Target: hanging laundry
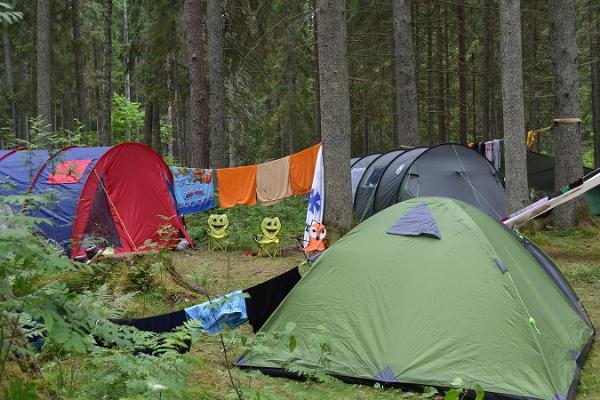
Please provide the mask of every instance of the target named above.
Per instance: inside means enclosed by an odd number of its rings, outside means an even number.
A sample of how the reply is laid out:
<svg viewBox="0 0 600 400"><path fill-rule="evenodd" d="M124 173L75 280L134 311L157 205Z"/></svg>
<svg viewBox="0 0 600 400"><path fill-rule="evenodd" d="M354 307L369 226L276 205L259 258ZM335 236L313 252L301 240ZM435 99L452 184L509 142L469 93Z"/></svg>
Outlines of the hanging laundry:
<svg viewBox="0 0 600 400"><path fill-rule="evenodd" d="M213 188L213 171L209 169L177 167L170 167L174 177L174 185L173 189L177 204L178 214L183 215L205 211L215 207L214 193Z"/></svg>
<svg viewBox="0 0 600 400"><path fill-rule="evenodd" d="M123 325L132 326L142 331L161 333L169 332L182 325L187 320L185 311L183 310L168 313L145 318L133 319L110 319L109 321L118 325Z"/></svg>
<svg viewBox="0 0 600 400"><path fill-rule="evenodd" d="M487 141L489 142L485 142L484 146L485 150L485 157L489 160L487 161L493 162L493 141Z"/></svg>
<svg viewBox="0 0 600 400"><path fill-rule="evenodd" d="M293 195L289 180L289 156L277 160L257 165L256 180L256 195L258 202L264 205L273 205L284 199L291 197Z"/></svg>
<svg viewBox="0 0 600 400"><path fill-rule="evenodd" d="M316 145L302 151L289 156L289 182L294 195L300 195L309 192L311 189L317 156L321 148L320 144L316 144Z"/></svg>
<svg viewBox="0 0 600 400"><path fill-rule="evenodd" d="M322 146L318 151L314 170L314 174L310 191L306 220L305 224L304 239L303 243L308 244L310 239L309 234L310 227L313 222L322 223L324 204L324 186L323 167Z"/></svg>
<svg viewBox="0 0 600 400"><path fill-rule="evenodd" d="M496 139L492 141L492 143L493 163L496 170L500 170L502 163L502 154L503 140L497 139Z"/></svg>
<svg viewBox="0 0 600 400"><path fill-rule="evenodd" d="M241 291L235 291L222 297L193 306L185 309L188 320L194 320L200 322L200 328L204 329L210 334L214 334L220 332L226 324L233 329L247 321L246 305Z"/></svg>
<svg viewBox="0 0 600 400"><path fill-rule="evenodd" d="M289 271L243 291L251 297L245 298L246 310L249 322L252 326L255 333L260 329L279 305L293 288L300 280L301 276L297 266Z"/></svg>
<svg viewBox="0 0 600 400"><path fill-rule="evenodd" d="M241 167L217 169L217 173L219 192L219 200L221 208L229 208L238 205L256 205L256 183L257 165Z"/></svg>

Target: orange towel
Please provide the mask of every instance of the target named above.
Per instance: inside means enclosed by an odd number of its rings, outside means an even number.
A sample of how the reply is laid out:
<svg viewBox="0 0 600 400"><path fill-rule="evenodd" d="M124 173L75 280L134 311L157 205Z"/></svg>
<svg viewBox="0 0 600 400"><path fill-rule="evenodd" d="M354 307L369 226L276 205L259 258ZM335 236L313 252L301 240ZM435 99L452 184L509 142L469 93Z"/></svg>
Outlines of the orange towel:
<svg viewBox="0 0 600 400"><path fill-rule="evenodd" d="M220 208L229 208L239 204L244 205L252 205L256 204L256 175L257 169L256 165L242 167L217 169L217 176L218 180Z"/></svg>
<svg viewBox="0 0 600 400"><path fill-rule="evenodd" d="M258 202L264 205L273 205L284 199L288 198L292 196L292 191L289 182L289 157L285 157L280 159L257 165L256 190L257 198Z"/></svg>
<svg viewBox="0 0 600 400"><path fill-rule="evenodd" d="M320 147L320 143L297 153L290 155L289 168L289 182L294 195L299 195L310 192L314 173L317 156Z"/></svg>

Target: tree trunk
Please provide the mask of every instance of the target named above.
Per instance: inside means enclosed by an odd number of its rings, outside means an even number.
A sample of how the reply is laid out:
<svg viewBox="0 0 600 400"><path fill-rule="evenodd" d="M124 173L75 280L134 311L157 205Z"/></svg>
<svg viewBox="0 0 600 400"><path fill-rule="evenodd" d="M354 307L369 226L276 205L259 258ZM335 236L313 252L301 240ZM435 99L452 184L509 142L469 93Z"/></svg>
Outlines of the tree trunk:
<svg viewBox="0 0 600 400"><path fill-rule="evenodd" d="M103 110L100 122L101 127L100 132L100 146L110 146L112 143L112 124L111 120L112 110L112 28L112 0L105 0L104 21L104 56L102 94L101 100L103 104L102 109Z"/></svg>
<svg viewBox="0 0 600 400"><path fill-rule="evenodd" d="M41 122L45 129L53 130L51 107L52 102L51 93L51 58L50 35L50 0L37 0L36 17L36 49L37 91L37 116L41 118Z"/></svg>
<svg viewBox="0 0 600 400"><path fill-rule="evenodd" d="M482 117L481 115L482 135L481 140L486 141L490 139L490 128L491 122L490 109L491 97L492 93L491 86L491 61L492 43L491 20L491 5L486 2L483 6L484 7L483 18L484 31L483 46L483 65L481 73L482 78L481 107Z"/></svg>
<svg viewBox="0 0 600 400"><path fill-rule="evenodd" d="M315 100L314 103L314 128L315 142L321 142L321 123L320 100L320 89L319 66L319 56L317 39L318 37L318 24L316 16L316 0L312 0L313 14L313 38L314 42L313 51L314 57L313 80L313 87Z"/></svg>
<svg viewBox="0 0 600 400"><path fill-rule="evenodd" d="M152 147L157 153L162 154L161 128L160 125L160 106L159 99L155 97L152 101Z"/></svg>
<svg viewBox="0 0 600 400"><path fill-rule="evenodd" d="M77 111L77 117L85 132L89 130L89 125L88 114L86 104L86 91L84 75L84 68L81 45L82 41L81 36L81 20L79 4L79 0L71 0L73 33L73 49L75 65L75 81L76 89Z"/></svg>
<svg viewBox="0 0 600 400"><path fill-rule="evenodd" d="M221 4L221 0L207 0L207 14L208 58L210 98L210 166L216 168L228 167L228 159L225 129L224 74L223 37L223 13Z"/></svg>
<svg viewBox="0 0 600 400"><path fill-rule="evenodd" d="M527 166L526 153L522 68L521 29L520 0L500 0L501 59L504 144L505 174L507 205L507 212L511 213L525 207L528 203Z"/></svg>
<svg viewBox="0 0 600 400"><path fill-rule="evenodd" d="M149 99L145 104L144 125L144 130L143 143L151 148L153 144L153 119L154 115L153 108L154 104L153 100Z"/></svg>
<svg viewBox="0 0 600 400"><path fill-rule="evenodd" d="M94 85L94 99L96 111L95 122L95 129L98 136L98 142L100 142L100 131L101 127L100 122L101 118L102 118L103 106L101 99L101 86L100 79L98 79L101 74L99 63L100 63L100 51L98 43L94 38L92 46L93 59L95 84Z"/></svg>
<svg viewBox="0 0 600 400"><path fill-rule="evenodd" d="M200 167L207 168L209 164L209 112L206 80L203 29L203 14L200 0L184 0L184 23L186 34L190 89L191 117L189 149L190 158L188 161L192 167Z"/></svg>
<svg viewBox="0 0 600 400"><path fill-rule="evenodd" d="M597 5L594 0L589 0L588 21L590 54L591 76L591 91L592 113L592 122L594 141L594 162L596 168L600 168L600 67L598 44L597 14L598 15Z"/></svg>
<svg viewBox="0 0 600 400"><path fill-rule="evenodd" d="M537 76L536 71L538 55L538 31L538 13L537 0L533 0L533 10L530 24L529 25L531 30L529 56L530 60L528 69L527 84L529 95L529 106L528 121L526 129L530 130L539 128L538 108L539 110L537 94ZM537 141L539 144L539 136Z"/></svg>
<svg viewBox="0 0 600 400"><path fill-rule="evenodd" d="M365 88L363 95L363 102L362 117L363 133L362 137L363 139L362 154L370 154L369 144L370 140L369 135L370 128L369 124L368 107L369 100L368 99L368 92Z"/></svg>
<svg viewBox="0 0 600 400"><path fill-rule="evenodd" d="M476 81L477 79L475 54L473 51L471 54L472 82L471 102L472 124L472 139L471 139L473 143L477 142L477 110L476 106L477 102L476 91Z"/></svg>
<svg viewBox="0 0 600 400"><path fill-rule="evenodd" d="M10 35L6 26L2 27L3 43L3 49L5 69L5 81L6 93L8 100L8 104L11 111L11 116L13 128L13 133L16 139L18 137L16 112L15 95L13 76L12 57L12 52Z"/></svg>
<svg viewBox="0 0 600 400"><path fill-rule="evenodd" d="M458 73L459 95L459 129L460 143L467 144L467 92L466 67L466 42L465 15L465 0L458 0L458 16L457 20L458 24Z"/></svg>
<svg viewBox="0 0 600 400"><path fill-rule="evenodd" d="M580 118L578 85L577 54L575 9L573 0L549 0L550 36L550 41L552 48L551 55L554 79L555 109L555 118ZM556 190L573 181L582 177L583 173L581 153L581 136L578 124L558 124L554 127L555 139L555 186ZM578 199L556 208L553 212L554 221L560 228L573 227L576 223L577 210L582 203L582 199Z"/></svg>
<svg viewBox="0 0 600 400"><path fill-rule="evenodd" d="M399 145L416 146L420 144L416 70L412 28L412 0L393 0L393 7L394 28L395 46L395 68L397 120L398 120L398 141Z"/></svg>
<svg viewBox="0 0 600 400"><path fill-rule="evenodd" d="M325 187L325 212L324 217L326 225L339 229L342 233L350 229L352 222L352 203L349 165L350 161L351 130L349 80L347 53L346 9L344 0L317 0L316 4L317 8L319 60L321 118L321 124L323 143L324 179Z"/></svg>
<svg viewBox="0 0 600 400"><path fill-rule="evenodd" d="M296 143L299 137L299 123L296 84L297 67L296 54L297 41L296 36L296 24L294 20L297 12L296 8L289 5L286 7L287 13L286 36L286 85L287 91L286 95L287 111L288 154L296 153L297 147Z"/></svg>
<svg viewBox="0 0 600 400"><path fill-rule="evenodd" d="M125 65L124 88L124 95L127 100L131 102L131 83L129 69L129 51L130 53L129 44L129 34L128 11L128 7L127 0L123 0L123 40L125 48Z"/></svg>
<svg viewBox="0 0 600 400"><path fill-rule="evenodd" d="M447 143L446 120L445 84L444 67L444 49L441 13L440 11L441 5L437 2L434 6L434 11L435 15L434 19L436 22L436 62L438 70L437 72L438 78L437 98L438 106L438 143Z"/></svg>
<svg viewBox="0 0 600 400"><path fill-rule="evenodd" d="M429 146L433 146L435 143L435 123L434 118L435 114L434 97L434 91L433 86L434 82L433 69L433 27L432 22L435 6L434 0L431 0L429 10L429 18L427 18L427 100L428 142Z"/></svg>

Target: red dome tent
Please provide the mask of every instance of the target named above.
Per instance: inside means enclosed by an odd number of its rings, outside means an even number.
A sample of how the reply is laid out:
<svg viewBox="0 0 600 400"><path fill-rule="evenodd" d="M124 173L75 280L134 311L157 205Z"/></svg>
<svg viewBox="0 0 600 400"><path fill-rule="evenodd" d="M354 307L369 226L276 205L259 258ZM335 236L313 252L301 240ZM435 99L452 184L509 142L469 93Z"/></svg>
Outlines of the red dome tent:
<svg viewBox="0 0 600 400"><path fill-rule="evenodd" d="M49 195L50 201L34 208L29 214L47 220L38 225L43 233L63 246L67 254L73 257L82 254L87 245L96 244L102 247L110 246L118 253L148 251L156 247L173 247L182 236L191 241L178 215L172 193L173 176L161 156L146 146L138 143L125 143L110 147L68 147L55 151L18 149L10 152L0 153L0 180L13 184L0 189L0 194L22 194L27 193Z"/></svg>

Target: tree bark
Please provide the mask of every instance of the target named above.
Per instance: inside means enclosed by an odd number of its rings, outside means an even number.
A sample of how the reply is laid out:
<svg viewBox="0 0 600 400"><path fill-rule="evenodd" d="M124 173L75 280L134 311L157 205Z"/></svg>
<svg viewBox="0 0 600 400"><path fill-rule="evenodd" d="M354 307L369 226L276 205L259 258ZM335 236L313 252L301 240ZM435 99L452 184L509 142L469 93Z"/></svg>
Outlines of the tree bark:
<svg viewBox="0 0 600 400"><path fill-rule="evenodd" d="M320 100L320 89L319 66L319 56L317 39L318 37L318 22L316 16L316 0L312 0L313 14L313 37L314 43L313 47L314 61L313 76L314 104L314 128L315 142L321 142L321 123Z"/></svg>
<svg viewBox="0 0 600 400"><path fill-rule="evenodd" d="M153 100L148 100L145 105L144 124L144 130L143 143L151 148L153 144L153 119L154 115L153 108L154 104Z"/></svg>
<svg viewBox="0 0 600 400"><path fill-rule="evenodd" d="M206 80L203 29L203 14L200 0L184 0L184 23L186 34L190 89L191 117L189 149L189 160L190 166L207 168L209 164L209 112Z"/></svg>
<svg viewBox="0 0 600 400"><path fill-rule="evenodd" d="M207 12L208 58L210 98L210 166L216 168L228 167L228 161L227 146L225 130L225 103L223 43L223 13L221 0L207 0Z"/></svg>
<svg viewBox="0 0 600 400"><path fill-rule="evenodd" d="M6 26L2 26L3 44L3 49L5 69L5 77L6 93L8 100L8 104L11 111L11 116L13 128L13 133L16 139L18 136L16 108L12 61L12 49L10 35Z"/></svg>
<svg viewBox="0 0 600 400"><path fill-rule="evenodd" d="M51 58L50 35L50 0L37 0L36 17L36 54L37 86L37 115L40 119L45 129L53 130L51 107L52 102L51 91Z"/></svg>
<svg viewBox="0 0 600 400"><path fill-rule="evenodd" d="M525 134L524 109L522 67L521 28L520 0L500 0L501 57L503 118L504 140L505 177L507 204L507 212L511 213L525 207L528 203L527 168Z"/></svg>
<svg viewBox="0 0 600 400"><path fill-rule="evenodd" d="M438 83L437 92L438 114L438 143L447 143L446 114L446 106L445 97L446 93L445 89L444 58L444 53L443 32L441 14L440 10L441 6L437 1L434 6L434 10L436 25L436 58Z"/></svg>
<svg viewBox="0 0 600 400"><path fill-rule="evenodd" d="M412 29L412 0L393 0L393 7L394 28L395 46L395 62L396 100L398 128L398 141L399 145L416 146L420 144L416 70L416 65Z"/></svg>
<svg viewBox="0 0 600 400"><path fill-rule="evenodd" d="M299 124L296 83L297 68L296 51L297 44L296 31L297 30L295 21L297 10L289 4L286 8L288 21L286 25L286 84L287 122L288 144L288 152L291 154L297 151L297 142L299 135L298 128Z"/></svg>
<svg viewBox="0 0 600 400"><path fill-rule="evenodd" d="M554 79L555 109L555 118L580 118L578 85L577 54L575 7L573 0L549 0L550 36L550 41L552 48L551 55ZM581 136L578 124L558 124L554 126L555 142L555 189L558 190L565 185L582 177L583 173L581 153ZM582 199L577 199L556 208L553 212L554 221L561 229L576 225L577 209L582 205Z"/></svg>
<svg viewBox="0 0 600 400"><path fill-rule="evenodd" d="M483 44L483 65L481 73L482 78L481 107L482 117L481 115L482 134L481 141L488 141L490 138L490 130L491 124L490 107L492 91L491 88L491 61L492 43L491 20L491 5L486 2L483 6L484 7L483 18L484 33Z"/></svg>
<svg viewBox="0 0 600 400"><path fill-rule="evenodd" d="M324 220L326 225L344 232L350 229L352 222L352 203L349 165L350 161L351 133L349 78L346 42L347 38L345 0L316 0L317 9L319 60L321 119L324 170L325 200Z"/></svg>
<svg viewBox="0 0 600 400"><path fill-rule="evenodd" d="M427 95L427 100L428 142L429 146L433 146L435 143L435 123L434 118L435 114L434 97L434 91L433 87L434 83L433 68L433 32L432 17L434 14L435 5L434 0L431 0L429 10L430 16L427 20Z"/></svg>
<svg viewBox="0 0 600 400"><path fill-rule="evenodd" d="M105 0L104 21L104 60L103 71L102 96L101 100L103 104L102 109L103 110L100 122L101 127L100 132L100 146L110 146L112 143L112 124L111 120L112 110L112 28L112 0Z"/></svg>
<svg viewBox="0 0 600 400"><path fill-rule="evenodd" d="M600 168L600 65L598 45L598 31L597 24L598 6L594 0L589 0L588 21L590 54L591 78L591 91L592 113L592 124L594 140L594 163L596 168Z"/></svg>
<svg viewBox="0 0 600 400"><path fill-rule="evenodd" d="M159 99L155 97L152 101L152 147L157 153L162 154L161 128L160 125L160 104Z"/></svg>
<svg viewBox="0 0 600 400"><path fill-rule="evenodd" d="M458 73L459 95L459 129L460 143L465 144L467 143L467 93L466 68L466 42L465 15L465 0L458 0L458 14L457 18L458 28Z"/></svg>
<svg viewBox="0 0 600 400"><path fill-rule="evenodd" d="M79 0L71 0L73 35L73 49L75 65L75 81L76 89L77 111L77 117L85 132L89 130L89 125L88 114L86 104L86 91L84 73L84 67L82 53L81 25L82 21L80 13Z"/></svg>
<svg viewBox="0 0 600 400"><path fill-rule="evenodd" d="M129 69L129 51L130 53L129 44L129 24L128 7L127 0L123 0L123 40L125 48L125 65L124 88L124 95L127 100L131 102L131 83Z"/></svg>
<svg viewBox="0 0 600 400"><path fill-rule="evenodd" d="M537 92L537 75L536 71L538 55L538 13L537 0L533 0L533 9L530 26L531 34L530 33L529 55L530 59L527 78L527 84L529 95L529 107L528 120L526 128L528 130L537 129L539 122L538 114L539 110ZM539 144L539 136L537 142Z"/></svg>

